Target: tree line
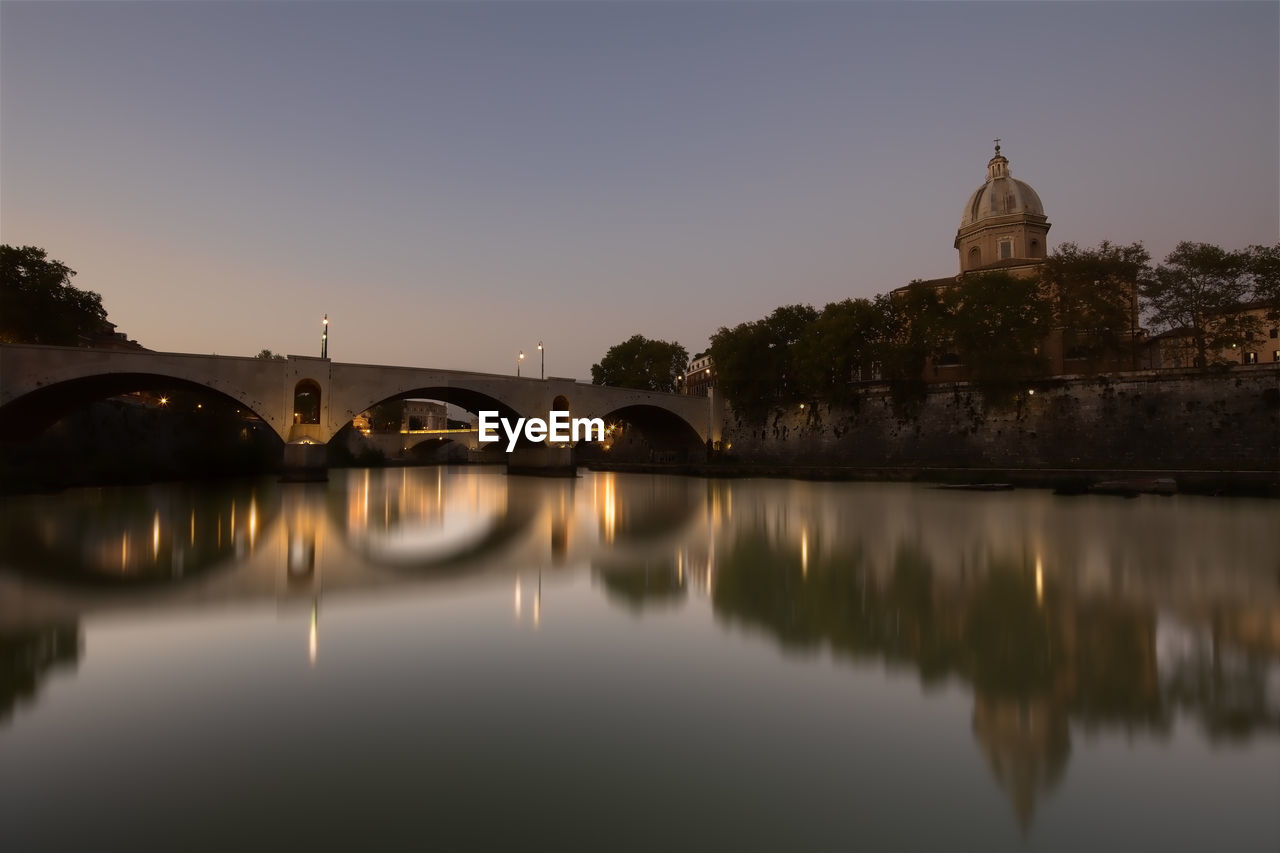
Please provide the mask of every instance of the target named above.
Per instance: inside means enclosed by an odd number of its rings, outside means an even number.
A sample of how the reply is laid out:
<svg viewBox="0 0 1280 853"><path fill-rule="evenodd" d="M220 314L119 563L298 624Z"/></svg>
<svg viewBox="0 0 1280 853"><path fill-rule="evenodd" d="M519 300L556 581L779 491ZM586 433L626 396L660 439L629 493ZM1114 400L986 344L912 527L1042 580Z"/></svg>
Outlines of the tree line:
<svg viewBox="0 0 1280 853"><path fill-rule="evenodd" d="M858 381L887 381L896 392L922 393L925 366L964 363L971 381L994 388L1045 376L1050 368L1043 345L1052 331L1059 330L1066 355L1091 369L1130 360L1141 342L1137 328L1143 318L1153 332L1182 331L1198 365L1212 365L1223 349L1258 338L1264 330L1259 314L1243 312L1243 307L1262 307L1269 322L1280 322L1280 244L1229 251L1210 244L1182 242L1157 266L1140 243L1121 245L1105 241L1093 249L1062 243L1030 279L999 270L968 274L956 280L916 281L892 293L832 302L819 309L807 304L782 305L762 319L719 329L709 340L719 388L740 415L761 419L769 410L822 400L837 404L856 402ZM617 369L592 373L594 381L673 391L678 373L658 383L634 384L628 371L637 342L664 344L637 337L610 350L604 361Z"/></svg>

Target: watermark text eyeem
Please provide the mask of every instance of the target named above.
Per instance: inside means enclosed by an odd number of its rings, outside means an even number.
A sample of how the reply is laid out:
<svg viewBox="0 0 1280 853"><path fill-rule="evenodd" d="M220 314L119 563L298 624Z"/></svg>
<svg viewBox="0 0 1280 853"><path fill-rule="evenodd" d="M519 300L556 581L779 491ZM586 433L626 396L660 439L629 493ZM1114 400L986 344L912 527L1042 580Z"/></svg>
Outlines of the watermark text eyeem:
<svg viewBox="0 0 1280 853"><path fill-rule="evenodd" d="M564 443L584 441L603 441L605 436L605 426L602 418L570 418L570 412L562 410L551 410L547 420L539 418L517 418L513 426L509 419L501 417L497 411L479 411L478 438L480 444L503 440L498 431L500 426L507 439L507 453L513 452L522 433L529 442L539 443L548 440L553 443Z"/></svg>

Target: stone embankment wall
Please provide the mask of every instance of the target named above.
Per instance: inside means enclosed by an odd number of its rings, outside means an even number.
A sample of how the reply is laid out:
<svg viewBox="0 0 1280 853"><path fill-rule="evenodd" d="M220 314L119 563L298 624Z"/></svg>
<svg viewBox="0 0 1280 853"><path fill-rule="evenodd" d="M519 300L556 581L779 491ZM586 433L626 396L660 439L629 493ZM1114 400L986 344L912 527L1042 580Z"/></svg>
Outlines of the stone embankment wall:
<svg viewBox="0 0 1280 853"><path fill-rule="evenodd" d="M930 386L923 399L904 405L895 401L887 388L866 388L853 405L837 408L821 404L771 414L764 424L750 424L728 412L723 433L726 455L746 463L869 467L1110 469L1258 471L1280 471L1280 365L1256 365L1204 371L1154 371L1044 380L1003 396L989 395L969 383Z"/></svg>

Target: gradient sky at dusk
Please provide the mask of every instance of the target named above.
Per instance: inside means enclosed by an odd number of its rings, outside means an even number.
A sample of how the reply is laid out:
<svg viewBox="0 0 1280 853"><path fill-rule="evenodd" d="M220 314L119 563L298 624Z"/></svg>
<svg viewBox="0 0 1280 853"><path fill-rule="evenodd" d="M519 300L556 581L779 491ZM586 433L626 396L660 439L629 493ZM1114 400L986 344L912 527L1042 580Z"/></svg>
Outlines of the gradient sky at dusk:
<svg viewBox="0 0 1280 853"><path fill-rule="evenodd" d="M250 355L261 349L316 355L323 312L334 321L330 355L337 360L511 372L519 349L535 376L538 339L547 342L547 373L584 379L607 347L637 332L701 350L717 327L758 318L784 302L821 304L956 272L954 237L966 197L983 181L992 138L1000 135L1014 175L1036 187L1051 222L1050 244L1142 241L1156 258L1184 239L1241 247L1280 237L1280 3L619 3L7 2L0 3L0 243L39 245L80 272L75 285L98 291L119 328L151 349Z"/></svg>

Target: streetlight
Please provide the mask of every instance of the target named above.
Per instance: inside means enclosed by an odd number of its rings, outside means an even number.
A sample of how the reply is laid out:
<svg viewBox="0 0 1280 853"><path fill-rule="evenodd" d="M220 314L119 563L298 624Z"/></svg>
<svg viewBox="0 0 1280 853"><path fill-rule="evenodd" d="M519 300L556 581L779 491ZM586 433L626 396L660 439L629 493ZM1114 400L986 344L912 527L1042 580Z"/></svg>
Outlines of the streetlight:
<svg viewBox="0 0 1280 853"><path fill-rule="evenodd" d="M524 351L519 351L516 364L517 366L517 377L521 376L521 364L525 356Z"/></svg>
<svg viewBox="0 0 1280 853"><path fill-rule="evenodd" d="M538 349L540 353L541 360L540 371L540 378L545 379L545 352L543 342L539 340L538 345Z"/></svg>
<svg viewBox="0 0 1280 853"><path fill-rule="evenodd" d="M326 313L322 321L322 343L321 358L327 358L327 351L328 333L329 321Z"/></svg>

